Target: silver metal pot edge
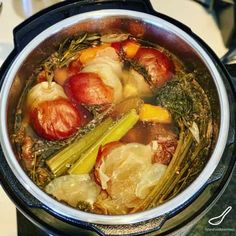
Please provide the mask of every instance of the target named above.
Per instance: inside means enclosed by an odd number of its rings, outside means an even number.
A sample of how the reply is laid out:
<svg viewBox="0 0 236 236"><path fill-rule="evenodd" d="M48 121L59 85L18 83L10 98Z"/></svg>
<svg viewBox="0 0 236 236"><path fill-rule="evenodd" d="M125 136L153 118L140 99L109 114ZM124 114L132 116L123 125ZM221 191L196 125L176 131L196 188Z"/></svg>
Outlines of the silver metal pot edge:
<svg viewBox="0 0 236 236"><path fill-rule="evenodd" d="M37 199L49 208L61 215L82 221L100 224L127 224L141 222L167 214L185 203L197 192L198 192L207 181L214 171L218 164L224 151L227 140L229 125L229 104L227 94L220 74L215 65L209 56L204 50L193 38L176 26L160 18L143 13L125 10L99 10L70 17L52 26L41 33L28 44L19 54L14 61L7 74L4 80L1 91L0 112L1 115L0 120L1 124L0 139L2 148L8 164L16 177L28 192L32 194ZM8 94L15 75L23 61L30 53L34 48L50 35L58 32L63 28L74 24L77 22L90 18L94 19L102 17L117 16L117 15L126 16L137 19L141 19L146 22L160 27L164 27L176 34L184 40L195 49L198 54L207 66L214 80L219 96L221 117L220 124L220 129L217 142L211 157L204 169L194 182L186 189L170 201L150 210L139 213L121 216L115 216L99 215L83 212L64 205L53 199L41 190L30 180L21 167L15 157L8 137L6 112Z"/></svg>

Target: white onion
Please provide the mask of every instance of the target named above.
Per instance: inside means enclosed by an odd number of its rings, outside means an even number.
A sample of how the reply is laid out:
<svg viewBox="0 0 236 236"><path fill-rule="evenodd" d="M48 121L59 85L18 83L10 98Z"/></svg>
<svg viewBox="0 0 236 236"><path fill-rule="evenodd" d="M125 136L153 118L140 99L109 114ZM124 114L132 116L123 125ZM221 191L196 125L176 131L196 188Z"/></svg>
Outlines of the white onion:
<svg viewBox="0 0 236 236"><path fill-rule="evenodd" d="M27 101L26 103L28 108L31 109L31 108L36 106L40 103L44 101L51 101L56 99L60 97L67 98L66 94L65 94L63 89L62 86L61 86L54 82L51 83L50 88L48 82L41 82L32 87L28 93L27 97Z"/></svg>
<svg viewBox="0 0 236 236"><path fill-rule="evenodd" d="M128 39L129 35L130 34L104 34L106 35L102 35L100 40L102 41L100 42L109 43L116 42L120 42L125 40Z"/></svg>
<svg viewBox="0 0 236 236"><path fill-rule="evenodd" d="M100 181L101 181L102 189L106 190L113 200L118 201L117 203L125 205L127 207L135 207L135 203L137 199L142 199L148 194L150 190L159 180L166 170L166 166L161 164L152 164L152 156L153 154L150 145L146 145L135 143L129 143L115 148L103 159L102 163L98 172Z"/></svg>
<svg viewBox="0 0 236 236"><path fill-rule="evenodd" d="M144 199L145 197L149 192L151 187L155 186L165 172L167 168L167 166L159 163L156 163L152 165L142 177L141 181L137 184L136 190L135 193L139 198Z"/></svg>
<svg viewBox="0 0 236 236"><path fill-rule="evenodd" d="M125 98L134 96L135 95L144 96L148 96L152 95L152 92L149 85L148 84L145 80L143 76L133 69L130 70L125 72L124 72L122 76L122 80L124 85L124 88L123 95Z"/></svg>
<svg viewBox="0 0 236 236"><path fill-rule="evenodd" d="M45 191L50 194L57 198L60 201L64 201L68 203L70 205L76 207L79 201L83 201L87 202L92 205L95 202L97 197L100 192L100 187L92 180L88 174L84 174L82 175L67 175L56 178L49 183L45 188Z"/></svg>

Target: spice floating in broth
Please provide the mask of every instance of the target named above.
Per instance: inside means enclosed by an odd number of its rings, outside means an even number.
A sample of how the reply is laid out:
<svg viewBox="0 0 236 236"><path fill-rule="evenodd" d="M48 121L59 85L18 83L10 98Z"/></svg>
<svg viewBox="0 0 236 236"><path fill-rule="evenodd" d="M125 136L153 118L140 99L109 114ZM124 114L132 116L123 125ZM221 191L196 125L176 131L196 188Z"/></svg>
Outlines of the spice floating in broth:
<svg viewBox="0 0 236 236"><path fill-rule="evenodd" d="M211 145L212 130L211 111L210 104L206 95L198 83L195 72L187 73L181 61L165 49L127 34L91 34L86 33L67 39L59 46L57 51L50 56L35 69L36 73L30 78L19 102L15 123L15 132L13 139L19 153L19 160L30 178L41 188L57 200L81 210L102 214L108 214L112 215L133 213L152 208L174 197L192 182L206 162Z"/></svg>

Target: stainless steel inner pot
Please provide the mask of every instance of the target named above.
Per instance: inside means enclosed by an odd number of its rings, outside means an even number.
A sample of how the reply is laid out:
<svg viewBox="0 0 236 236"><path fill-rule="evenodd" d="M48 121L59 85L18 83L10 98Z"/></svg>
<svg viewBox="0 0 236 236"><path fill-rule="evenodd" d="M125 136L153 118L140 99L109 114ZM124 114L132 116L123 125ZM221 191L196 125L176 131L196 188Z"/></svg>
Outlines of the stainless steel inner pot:
<svg viewBox="0 0 236 236"><path fill-rule="evenodd" d="M57 214L65 216L72 219L99 224L113 225L118 224L128 224L146 221L155 218L162 216L179 208L185 204L205 185L217 166L221 158L226 145L229 127L229 105L226 90L223 82L221 78L222 74L204 47L189 34L175 25L160 18L147 14L133 11L123 10L100 10L73 16L61 21L42 32L36 37L18 54L7 73L2 86L0 103L1 125L0 136L1 144L4 154L9 166L16 177L27 191L31 194L43 204ZM155 208L143 212L122 216L114 216L100 215L88 213L77 210L58 202L38 188L29 178L25 173L17 161L15 147L11 144L10 137L13 131L13 120L19 98L27 80L40 62L54 51L59 44L67 37L76 33L84 31L105 33L112 32L128 32L136 36L160 45L172 52L184 62L188 68L202 70L204 73L204 77L199 78L199 82L209 96L214 115L213 119L214 129L214 146L208 161L205 167L196 179L183 191L174 198Z"/></svg>

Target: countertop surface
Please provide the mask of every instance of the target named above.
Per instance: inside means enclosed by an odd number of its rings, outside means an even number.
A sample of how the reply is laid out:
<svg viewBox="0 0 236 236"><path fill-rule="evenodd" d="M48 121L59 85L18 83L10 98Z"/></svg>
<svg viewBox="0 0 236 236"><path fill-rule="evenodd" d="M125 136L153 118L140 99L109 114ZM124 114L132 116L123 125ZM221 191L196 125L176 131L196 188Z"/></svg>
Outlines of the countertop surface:
<svg viewBox="0 0 236 236"><path fill-rule="evenodd" d="M199 4L194 1L188 0L152 0L151 2L156 10L172 17L189 26L193 32L197 34L214 50L218 57L222 57L227 52L227 48L225 47L219 30L213 15L205 9ZM236 235L236 228L235 224L236 214L236 200L235 196L236 190L236 175L234 171L233 177L228 187L223 195L213 208L190 232L190 236L211 235ZM13 48L13 28L32 14L58 1L42 0L2 0L3 6L0 16L0 66L6 58ZM0 186L0 235L7 236L17 236L16 215L16 208ZM233 207L219 229L217 230L213 230L209 227L208 220L213 217L221 214L229 206Z"/></svg>

